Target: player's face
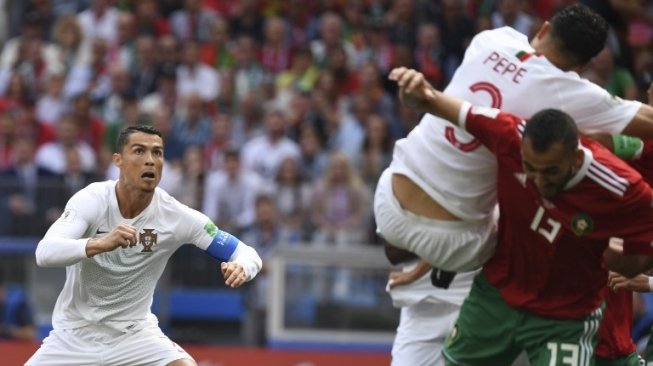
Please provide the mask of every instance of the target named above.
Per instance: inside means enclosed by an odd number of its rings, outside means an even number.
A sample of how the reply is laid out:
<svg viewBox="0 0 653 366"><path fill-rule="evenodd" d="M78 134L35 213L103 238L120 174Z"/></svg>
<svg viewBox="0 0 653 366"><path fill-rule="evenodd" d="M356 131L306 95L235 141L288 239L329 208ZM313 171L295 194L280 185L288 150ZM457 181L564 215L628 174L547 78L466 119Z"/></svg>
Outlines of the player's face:
<svg viewBox="0 0 653 366"><path fill-rule="evenodd" d="M528 137L523 139L522 148L522 160L524 171L529 179L533 182L538 191L544 198L551 199L563 191L566 184L573 176L576 169L576 154L571 154L565 150L561 144L555 144L547 151L543 153L539 153L534 151Z"/></svg>
<svg viewBox="0 0 653 366"><path fill-rule="evenodd" d="M137 132L129 135L127 142L120 153L114 155L114 161L120 169L120 180L129 187L135 189L148 193L153 192L161 178L164 159L163 156L163 143L161 137L151 134Z"/></svg>

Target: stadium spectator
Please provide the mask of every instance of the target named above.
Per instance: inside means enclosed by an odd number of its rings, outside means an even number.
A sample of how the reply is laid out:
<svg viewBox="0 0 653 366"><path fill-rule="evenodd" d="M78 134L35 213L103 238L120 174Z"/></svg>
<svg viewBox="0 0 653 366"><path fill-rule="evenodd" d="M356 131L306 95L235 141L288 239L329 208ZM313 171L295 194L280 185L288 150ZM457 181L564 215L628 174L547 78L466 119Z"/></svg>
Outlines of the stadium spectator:
<svg viewBox="0 0 653 366"><path fill-rule="evenodd" d="M34 341L36 337L36 330L33 321L33 317L31 309L28 303L24 289L18 288L10 290L7 285L4 273L0 270L0 340Z"/></svg>

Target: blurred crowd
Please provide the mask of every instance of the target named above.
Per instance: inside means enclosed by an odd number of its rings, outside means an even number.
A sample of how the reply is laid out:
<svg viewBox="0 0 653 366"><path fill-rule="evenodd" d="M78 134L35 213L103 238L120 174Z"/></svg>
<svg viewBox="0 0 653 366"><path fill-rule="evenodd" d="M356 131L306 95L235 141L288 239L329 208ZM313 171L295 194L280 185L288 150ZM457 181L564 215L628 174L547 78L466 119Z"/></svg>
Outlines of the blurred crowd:
<svg viewBox="0 0 653 366"><path fill-rule="evenodd" d="M377 242L370 205L377 178L390 161L394 141L406 135L419 120L419 111L401 106L385 76L395 66L408 66L422 71L437 88L445 87L462 58L468 41L481 30L509 25L530 37L558 6L569 4L569 0L225 0L0 0L6 11L0 12L0 182L0 235L40 236L61 213L69 196L93 181L118 178L110 160L118 132L127 125L152 124L164 134L166 165L161 186L183 203L205 212L221 228L259 243L272 242L348 245ZM653 12L648 3L585 1L613 24L609 45L583 75L621 97L643 100L653 72L651 47Z"/></svg>

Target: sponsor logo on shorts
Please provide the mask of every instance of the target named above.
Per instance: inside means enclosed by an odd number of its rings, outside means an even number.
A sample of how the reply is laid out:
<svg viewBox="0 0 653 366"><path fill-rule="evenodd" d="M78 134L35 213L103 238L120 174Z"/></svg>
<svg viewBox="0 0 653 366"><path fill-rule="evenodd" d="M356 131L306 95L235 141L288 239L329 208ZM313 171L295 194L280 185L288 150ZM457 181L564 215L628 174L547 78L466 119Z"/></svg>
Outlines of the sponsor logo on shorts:
<svg viewBox="0 0 653 366"><path fill-rule="evenodd" d="M142 253L152 252L152 247L157 244L157 238L158 234L154 233L154 229L143 229L143 232L139 233L139 244L143 245Z"/></svg>

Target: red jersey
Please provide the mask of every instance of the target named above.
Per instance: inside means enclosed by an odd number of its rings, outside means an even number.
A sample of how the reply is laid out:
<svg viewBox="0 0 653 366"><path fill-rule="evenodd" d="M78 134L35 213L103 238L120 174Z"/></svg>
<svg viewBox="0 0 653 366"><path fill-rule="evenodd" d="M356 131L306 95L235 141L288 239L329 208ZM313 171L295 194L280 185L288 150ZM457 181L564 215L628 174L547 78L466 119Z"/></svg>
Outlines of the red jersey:
<svg viewBox="0 0 653 366"><path fill-rule="evenodd" d="M607 289L606 302L606 306L602 323L599 332L599 342L594 352L599 356L608 359L613 359L625 356L635 352L636 347L632 340L633 299L633 295L632 291L624 290L612 291ZM625 161L632 167L640 173L645 181L650 185L653 183L653 165L651 165L653 157L653 140L649 140L644 143L642 152L639 158Z"/></svg>
<svg viewBox="0 0 653 366"><path fill-rule="evenodd" d="M653 195L650 188L637 173L599 144L585 139L580 140L585 154L583 164L562 193L550 200L541 197L534 185L527 178L522 166L521 149L521 132L526 124L523 120L495 109L472 107L460 115L466 116L465 128L495 154L498 164L498 198L500 210L498 241L494 255L484 266L483 271L490 283L500 290L505 301L515 308L539 316L557 319L577 319L587 316L601 304L608 271L603 267L602 254L612 236L623 240L625 254L653 254L650 244L653 240Z"/></svg>
<svg viewBox="0 0 653 366"><path fill-rule="evenodd" d="M599 341L595 349L595 354L603 358L609 359L613 359L629 355L636 351L636 347L631 338L632 328L632 317L633 295L632 291L622 290L613 291L606 288L606 295L605 297L606 305L602 322L599 331Z"/></svg>

